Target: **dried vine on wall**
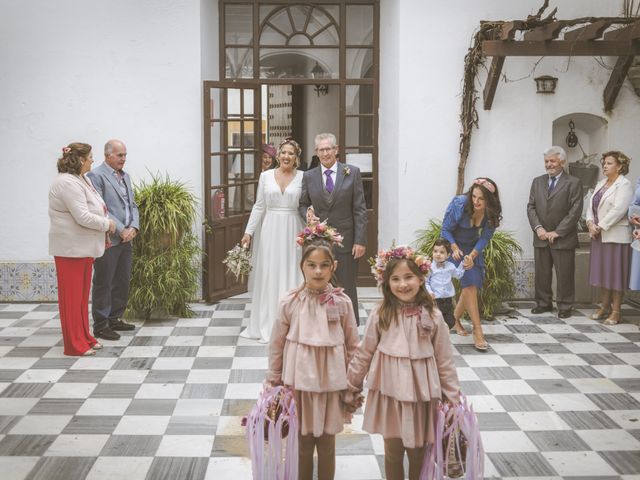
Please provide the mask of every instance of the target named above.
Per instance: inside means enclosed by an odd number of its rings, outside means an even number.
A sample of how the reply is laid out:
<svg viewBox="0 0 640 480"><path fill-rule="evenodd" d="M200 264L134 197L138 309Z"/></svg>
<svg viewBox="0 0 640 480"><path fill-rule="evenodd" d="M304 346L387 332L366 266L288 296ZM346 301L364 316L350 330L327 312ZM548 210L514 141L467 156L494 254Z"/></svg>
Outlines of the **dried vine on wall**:
<svg viewBox="0 0 640 480"><path fill-rule="evenodd" d="M465 56L464 63L464 72L460 119L461 127L457 184L457 194L462 193L464 188L465 171L470 150L473 130L478 127L479 118L477 109L478 93L476 85L479 70L484 67L484 57L482 53L482 42L487 39L500 38L502 28L506 21L493 21L491 22L482 22L479 29L474 35L472 44ZM545 0L543 4L535 15L529 15L525 21L520 22L519 30L527 30L545 25L556 21L555 15L558 8L553 9L546 17L542 17L544 11L548 8L549 0ZM617 18L603 18L585 17L563 22L565 27L592 22L601 19L609 20L613 23L622 24L632 23L635 19L627 17ZM633 0L631 0L630 10L634 11Z"/></svg>
<svg viewBox="0 0 640 480"><path fill-rule="evenodd" d="M475 85L479 69L484 66L484 57L482 53L482 41L499 31L506 21L497 21L493 22L482 22L479 30L475 33L472 45L465 56L464 65L463 87L460 118L462 132L460 136L458 173L456 194L462 194L464 187L464 177L468 156L470 151L473 129L478 127L478 113L476 105L478 100L478 93ZM542 15L548 7L549 0L545 0L536 15L530 15L524 23L526 29L537 27L555 21L556 8L546 17L542 20Z"/></svg>

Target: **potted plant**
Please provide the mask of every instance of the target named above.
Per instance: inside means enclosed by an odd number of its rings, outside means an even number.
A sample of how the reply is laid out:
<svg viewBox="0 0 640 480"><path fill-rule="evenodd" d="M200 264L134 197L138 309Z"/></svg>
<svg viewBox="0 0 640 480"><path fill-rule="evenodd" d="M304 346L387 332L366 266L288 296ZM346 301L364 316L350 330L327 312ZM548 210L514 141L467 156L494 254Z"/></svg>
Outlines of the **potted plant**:
<svg viewBox="0 0 640 480"><path fill-rule="evenodd" d="M485 277L484 284L479 296L479 306L482 317L486 319L493 319L496 314L502 312L502 302L515 296L515 283L513 277L513 272L516 260L522 253L522 248L510 232L496 230L493 236L483 251L485 267ZM415 243L416 249L421 253L431 257L434 243L441 235L442 226L440 221L431 219L426 229L417 231L418 237ZM455 280L457 293L459 294L459 285Z"/></svg>
<svg viewBox="0 0 640 480"><path fill-rule="evenodd" d="M143 181L133 187L140 214L140 232L134 242L134 246L131 287L127 316L149 319L152 314L180 316L184 317L193 315L188 302L193 300L198 288L200 244L193 231L196 219L196 199L185 184L158 175L153 175L148 183Z"/></svg>

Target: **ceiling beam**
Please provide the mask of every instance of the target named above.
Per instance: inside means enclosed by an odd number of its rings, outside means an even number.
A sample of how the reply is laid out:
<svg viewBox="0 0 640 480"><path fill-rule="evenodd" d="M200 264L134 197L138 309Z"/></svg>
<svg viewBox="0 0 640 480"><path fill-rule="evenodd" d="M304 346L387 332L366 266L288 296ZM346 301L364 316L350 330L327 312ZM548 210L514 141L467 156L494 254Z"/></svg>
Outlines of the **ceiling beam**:
<svg viewBox="0 0 640 480"><path fill-rule="evenodd" d="M552 40L558 37L561 31L566 25L561 22L556 21L556 22L549 23L532 29L526 32L524 36L524 41L547 41Z"/></svg>
<svg viewBox="0 0 640 480"><path fill-rule="evenodd" d="M617 97L629 70L633 62L634 58L632 55L627 57L619 57L609 79L608 83L605 87L603 95L604 109L606 112L610 112L613 108Z"/></svg>
<svg viewBox="0 0 640 480"><path fill-rule="evenodd" d="M636 40L640 38L640 20L625 27L616 29L605 33L604 38L605 40L618 41L631 41Z"/></svg>
<svg viewBox="0 0 640 480"><path fill-rule="evenodd" d="M492 105L496 90L500 77L501 72L505 59L503 56L494 56L492 61L486 81L483 93L483 106L485 110L490 110Z"/></svg>
<svg viewBox="0 0 640 480"><path fill-rule="evenodd" d="M515 37L515 33L519 30L525 29L525 22L521 21L512 21L506 22L501 26L501 39L507 40L511 40Z"/></svg>
<svg viewBox="0 0 640 480"><path fill-rule="evenodd" d="M569 41L590 41L595 40L601 37L606 29L611 25L611 21L599 20L588 25L565 32L564 36L564 40Z"/></svg>
<svg viewBox="0 0 640 480"><path fill-rule="evenodd" d="M486 56L635 56L640 55L640 43L627 41L573 41L559 40L543 42L537 41L519 41L485 40L482 44L482 53Z"/></svg>

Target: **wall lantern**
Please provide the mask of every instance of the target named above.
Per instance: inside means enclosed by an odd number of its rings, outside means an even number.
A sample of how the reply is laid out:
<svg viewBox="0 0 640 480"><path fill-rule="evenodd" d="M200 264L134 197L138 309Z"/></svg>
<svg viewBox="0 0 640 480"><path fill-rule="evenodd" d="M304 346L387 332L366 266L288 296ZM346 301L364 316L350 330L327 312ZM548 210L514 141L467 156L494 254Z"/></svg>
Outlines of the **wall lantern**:
<svg viewBox="0 0 640 480"><path fill-rule="evenodd" d="M316 60L315 65L311 71L311 74L314 79L318 79L320 80L328 78L327 72L322 68ZM314 90L317 94L318 98L321 94L324 96L328 94L329 88L328 84L315 84Z"/></svg>
<svg viewBox="0 0 640 480"><path fill-rule="evenodd" d="M546 75L534 78L537 88L537 93L550 94L554 94L557 84L558 78Z"/></svg>

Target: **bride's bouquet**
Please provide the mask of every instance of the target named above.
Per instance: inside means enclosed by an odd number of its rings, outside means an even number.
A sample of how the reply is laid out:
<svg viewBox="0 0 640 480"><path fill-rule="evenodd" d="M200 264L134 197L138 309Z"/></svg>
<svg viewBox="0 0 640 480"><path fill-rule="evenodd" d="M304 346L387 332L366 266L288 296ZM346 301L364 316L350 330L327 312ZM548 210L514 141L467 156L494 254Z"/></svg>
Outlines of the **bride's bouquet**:
<svg viewBox="0 0 640 480"><path fill-rule="evenodd" d="M232 249L228 251L226 256L223 262L226 266L227 273L233 274L236 280L244 281L244 277L249 274L252 268L251 263L251 252L247 247L236 244Z"/></svg>

